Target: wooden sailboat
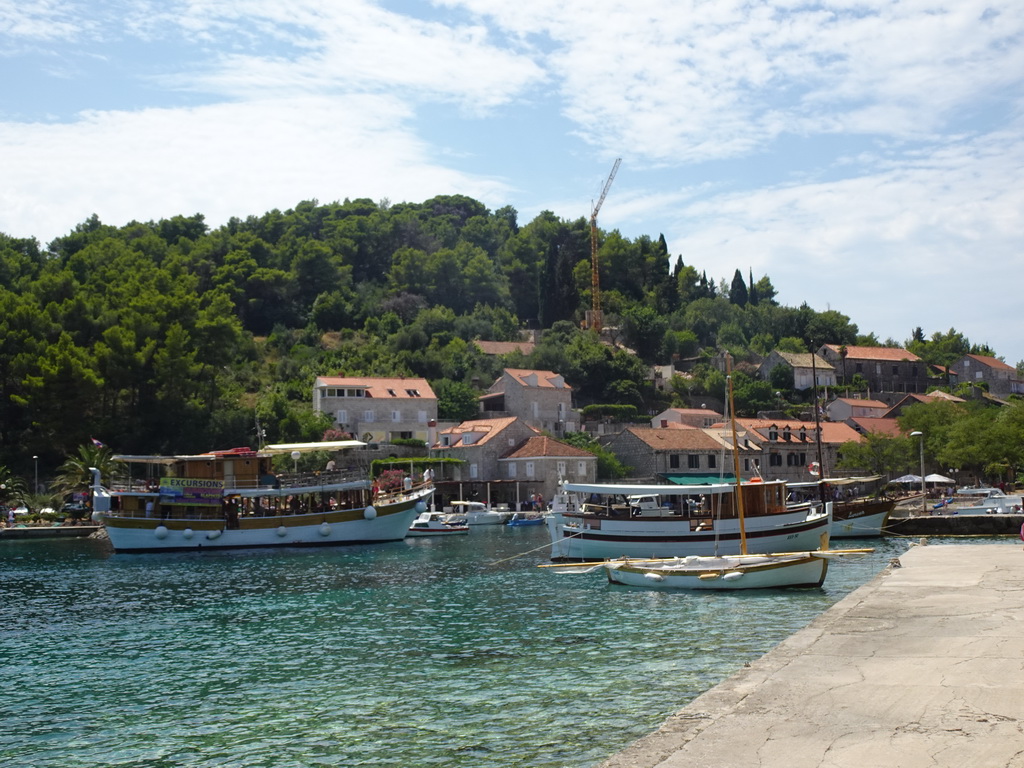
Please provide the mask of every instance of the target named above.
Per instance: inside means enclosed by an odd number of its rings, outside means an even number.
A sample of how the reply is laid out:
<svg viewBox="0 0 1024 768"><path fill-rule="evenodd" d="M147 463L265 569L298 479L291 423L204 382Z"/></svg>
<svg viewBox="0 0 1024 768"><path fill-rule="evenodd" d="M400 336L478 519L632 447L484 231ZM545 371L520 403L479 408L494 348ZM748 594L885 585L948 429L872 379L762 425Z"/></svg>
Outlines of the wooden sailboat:
<svg viewBox="0 0 1024 768"><path fill-rule="evenodd" d="M657 589L681 589L726 590L792 587L817 587L823 583L831 560L840 557L861 556L873 550L828 550L828 532L821 534L819 550L768 554L749 554L747 548L743 496L741 485L737 435L733 399L733 386L730 366L727 376L734 468L737 489L736 498L740 537L740 554L721 556L693 556L644 560L625 558L571 566L554 566L557 573L587 573L604 569L610 583ZM831 501L825 506L831 514Z"/></svg>

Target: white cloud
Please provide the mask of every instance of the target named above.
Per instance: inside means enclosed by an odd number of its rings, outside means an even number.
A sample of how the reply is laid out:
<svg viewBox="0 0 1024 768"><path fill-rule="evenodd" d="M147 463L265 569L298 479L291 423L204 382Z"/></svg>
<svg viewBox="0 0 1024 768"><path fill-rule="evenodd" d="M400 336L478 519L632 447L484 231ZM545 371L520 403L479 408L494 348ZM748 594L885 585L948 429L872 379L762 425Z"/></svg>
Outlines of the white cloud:
<svg viewBox="0 0 1024 768"><path fill-rule="evenodd" d="M0 164L5 170L0 205L3 211L0 231L16 236L34 236L45 242L70 230L93 213L112 224L202 212L210 225L315 198L324 202L356 197L420 200L444 193L461 193L487 200L501 200L508 194L501 184L450 170L431 162L428 149L408 130L409 109L397 99L363 95L339 101L314 97L219 105L185 110L148 109L137 112L95 112L70 125L34 125L0 124Z"/></svg>

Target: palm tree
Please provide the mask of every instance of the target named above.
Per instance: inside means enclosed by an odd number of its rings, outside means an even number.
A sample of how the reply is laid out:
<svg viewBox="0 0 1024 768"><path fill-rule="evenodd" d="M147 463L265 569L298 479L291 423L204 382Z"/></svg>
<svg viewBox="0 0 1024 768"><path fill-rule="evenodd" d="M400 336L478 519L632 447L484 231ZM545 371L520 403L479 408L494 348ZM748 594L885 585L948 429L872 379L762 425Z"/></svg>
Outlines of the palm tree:
<svg viewBox="0 0 1024 768"><path fill-rule="evenodd" d="M15 475L4 465L0 465L0 507L6 510L9 505L13 503L21 503L26 495L27 488L23 480Z"/></svg>
<svg viewBox="0 0 1024 768"><path fill-rule="evenodd" d="M102 478L108 479L123 473L123 464L116 460L108 447L85 444L79 448L78 456L69 456L58 468L53 484L54 489L66 497L78 492L87 491L92 485L92 468L99 469Z"/></svg>

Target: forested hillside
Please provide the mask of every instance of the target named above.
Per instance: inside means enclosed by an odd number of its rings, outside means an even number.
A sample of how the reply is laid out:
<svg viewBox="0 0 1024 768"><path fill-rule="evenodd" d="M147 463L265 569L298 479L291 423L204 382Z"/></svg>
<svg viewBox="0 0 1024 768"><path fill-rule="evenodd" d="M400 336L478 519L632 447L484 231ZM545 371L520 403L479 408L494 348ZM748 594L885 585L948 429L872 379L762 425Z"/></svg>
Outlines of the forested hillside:
<svg viewBox="0 0 1024 768"><path fill-rule="evenodd" d="M461 418L475 413L475 396L507 365L558 370L577 390L579 402L635 404L642 413L674 403L655 397L645 383L647 365L729 349L739 362L778 346L799 352L813 343L879 344L838 312L779 306L769 277L742 276L740 265L721 265L725 278L702 274L668 251L663 237L629 240L614 232L601 235L600 278L605 325L617 328L617 341L637 354L606 346L580 325L591 302L590 234L587 220L563 221L547 211L522 227L510 206L492 212L474 199L443 195L419 204L390 205L362 199L322 205L314 201L209 229L202 215L112 227L92 218L49 245L0 235L0 463L23 470L34 454L50 467L94 437L120 452L179 452L255 444L257 419L271 442L317 439L329 425L310 410L311 384L317 374L425 376L439 395L442 418ZM926 340L918 329L906 344L931 362L951 362L966 351L984 352L952 329ZM472 339L513 340L526 328L545 332L531 357L487 358L472 345ZM742 408L770 405L776 385L736 376ZM722 376L704 366L692 382L677 382L675 400L720 389Z"/></svg>

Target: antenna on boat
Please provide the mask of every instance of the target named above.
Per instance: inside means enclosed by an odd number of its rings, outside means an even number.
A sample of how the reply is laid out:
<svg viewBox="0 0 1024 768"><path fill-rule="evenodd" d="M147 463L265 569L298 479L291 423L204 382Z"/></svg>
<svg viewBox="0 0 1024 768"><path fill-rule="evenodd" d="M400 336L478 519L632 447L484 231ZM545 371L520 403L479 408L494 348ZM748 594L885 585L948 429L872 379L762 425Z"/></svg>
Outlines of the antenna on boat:
<svg viewBox="0 0 1024 768"><path fill-rule="evenodd" d="M741 555L747 555L742 483L740 474L739 451L736 423L731 365L731 355L727 352L725 357L726 369L726 376L728 391L728 401L732 439L734 469L737 493L737 510L740 534Z"/></svg>

